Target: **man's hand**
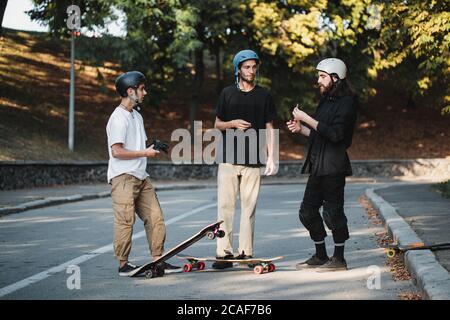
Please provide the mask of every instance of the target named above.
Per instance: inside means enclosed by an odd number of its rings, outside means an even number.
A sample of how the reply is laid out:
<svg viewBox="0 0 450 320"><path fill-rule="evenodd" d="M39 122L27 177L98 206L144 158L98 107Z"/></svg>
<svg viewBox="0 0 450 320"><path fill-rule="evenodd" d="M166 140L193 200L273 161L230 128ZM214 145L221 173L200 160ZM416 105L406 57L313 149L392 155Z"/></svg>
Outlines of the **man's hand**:
<svg viewBox="0 0 450 320"><path fill-rule="evenodd" d="M237 120L232 120L232 126L237 129L244 130L245 130L251 127L251 123L248 122L244 120L240 119L235 119Z"/></svg>
<svg viewBox="0 0 450 320"><path fill-rule="evenodd" d="M302 131L302 127L299 121L291 120L287 122L286 122L288 129L293 133L300 133Z"/></svg>
<svg viewBox="0 0 450 320"><path fill-rule="evenodd" d="M156 157L160 152L160 151L153 149L154 145L153 143L152 145L151 145L146 149L144 151L146 157Z"/></svg>
<svg viewBox="0 0 450 320"><path fill-rule="evenodd" d="M295 120L300 121L307 122L307 120L309 117L309 115L305 113L305 112L301 110L296 106L293 110L292 114L293 114Z"/></svg>
<svg viewBox="0 0 450 320"><path fill-rule="evenodd" d="M318 121L313 118L303 111L302 111L296 106L293 111L292 113L294 117L295 120L304 122L305 123L312 129L317 130L318 125ZM304 132L301 130L301 133L307 136L309 136L309 129Z"/></svg>
<svg viewBox="0 0 450 320"><path fill-rule="evenodd" d="M276 171L276 166L274 162L273 158L269 157L267 160L266 167L264 174L265 175L269 176L274 174Z"/></svg>

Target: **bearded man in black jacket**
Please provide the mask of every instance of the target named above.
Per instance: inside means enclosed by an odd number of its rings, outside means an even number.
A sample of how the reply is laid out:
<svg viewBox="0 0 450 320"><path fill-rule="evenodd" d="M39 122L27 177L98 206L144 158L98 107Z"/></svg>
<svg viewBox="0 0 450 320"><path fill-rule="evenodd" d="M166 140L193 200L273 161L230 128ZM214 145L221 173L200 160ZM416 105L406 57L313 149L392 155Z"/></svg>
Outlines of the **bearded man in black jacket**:
<svg viewBox="0 0 450 320"><path fill-rule="evenodd" d="M309 232L311 239L315 242L316 252L310 259L296 265L297 269L310 268L318 268L318 271L328 271L347 270L347 264L344 258L344 245L349 236L347 221L344 211L344 190L346 176L352 175L352 170L347 151L352 142L353 132L357 116L355 95L347 78L347 67L342 60L335 58L329 58L321 61L316 68L318 72L318 84L322 97L315 112L311 117L296 106L293 111L294 120L287 122L288 129L294 133L301 133L308 138L308 149L306 158L301 172L310 174L299 212L299 217L301 222ZM326 251L325 240L327 234L324 226L324 222L332 232L335 247L333 256L329 258ZM318 210L323 207L322 211L323 219Z"/></svg>

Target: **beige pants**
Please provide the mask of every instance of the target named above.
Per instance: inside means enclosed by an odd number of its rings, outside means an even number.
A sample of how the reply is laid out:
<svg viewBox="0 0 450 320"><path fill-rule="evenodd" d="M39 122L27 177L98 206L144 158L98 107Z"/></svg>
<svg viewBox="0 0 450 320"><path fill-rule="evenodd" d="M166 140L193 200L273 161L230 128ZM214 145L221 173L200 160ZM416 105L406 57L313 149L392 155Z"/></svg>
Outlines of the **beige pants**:
<svg viewBox="0 0 450 320"><path fill-rule="evenodd" d="M256 204L260 188L260 169L239 165L235 165L224 163L220 163L218 169L218 219L224 221L220 228L225 231L225 237L217 239L217 256L223 257L228 254L233 254L233 236L232 232L237 198L238 194L240 195L241 209L239 243L238 254L244 251L246 255L253 255L253 244L256 207Z"/></svg>
<svg viewBox="0 0 450 320"><path fill-rule="evenodd" d="M165 224L162 212L157 196L149 178L141 180L131 175L124 174L112 179L112 190L111 194L112 198L114 214L114 247L115 255L118 260L127 260L131 250L132 242L133 226L135 222L135 213L143 221L149 246L150 251L153 256L158 256L163 253L166 234Z"/></svg>

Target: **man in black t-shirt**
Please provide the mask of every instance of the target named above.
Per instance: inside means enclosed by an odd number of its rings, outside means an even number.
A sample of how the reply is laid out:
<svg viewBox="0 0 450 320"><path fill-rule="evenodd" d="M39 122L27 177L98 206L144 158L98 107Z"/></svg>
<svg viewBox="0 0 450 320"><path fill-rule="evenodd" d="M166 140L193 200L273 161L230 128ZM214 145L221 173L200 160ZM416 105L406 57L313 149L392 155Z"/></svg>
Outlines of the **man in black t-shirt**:
<svg viewBox="0 0 450 320"><path fill-rule="evenodd" d="M253 254L253 240L255 220L255 212L260 186L261 167L265 166L264 174L271 175L275 173L276 169L274 158L274 140L273 121L276 115L275 105L269 92L256 84L256 78L259 62L259 58L256 53L250 50L242 50L233 59L236 83L223 89L220 95L216 110L215 128L222 130L222 148L219 148L216 160L219 164L218 171L218 214L219 220L225 220L221 226L225 233L224 237L217 240L216 258L224 260L213 264L213 268L220 269L232 267L232 263L225 260L229 259L234 258L232 238L232 232L237 196L240 195L241 209L238 258L250 258Z"/></svg>

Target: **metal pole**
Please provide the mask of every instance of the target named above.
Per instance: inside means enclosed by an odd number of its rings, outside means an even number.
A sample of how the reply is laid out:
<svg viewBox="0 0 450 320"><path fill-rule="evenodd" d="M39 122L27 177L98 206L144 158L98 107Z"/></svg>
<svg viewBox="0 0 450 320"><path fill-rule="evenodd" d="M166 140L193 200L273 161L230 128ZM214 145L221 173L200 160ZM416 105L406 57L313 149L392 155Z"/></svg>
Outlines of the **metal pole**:
<svg viewBox="0 0 450 320"><path fill-rule="evenodd" d="M69 118L69 123L68 144L69 148L72 152L74 149L74 125L75 127L74 118L74 107L75 109L74 102L75 80L74 64L75 48L75 37L72 30L71 41L71 58L70 81L70 95Z"/></svg>

